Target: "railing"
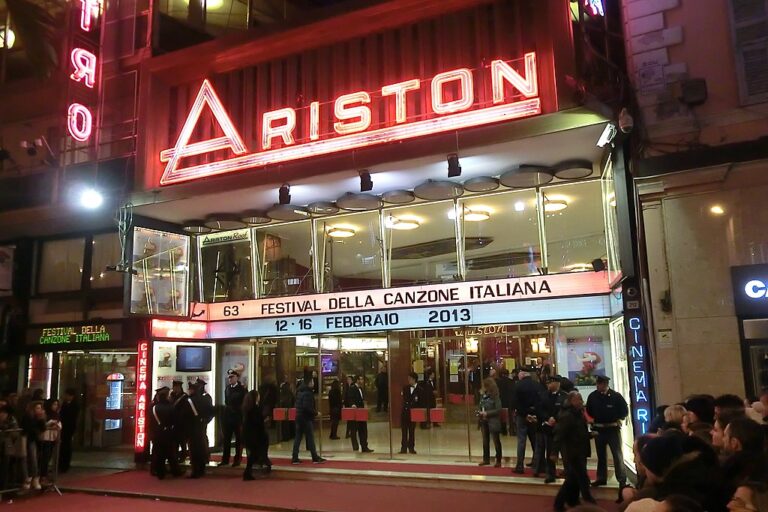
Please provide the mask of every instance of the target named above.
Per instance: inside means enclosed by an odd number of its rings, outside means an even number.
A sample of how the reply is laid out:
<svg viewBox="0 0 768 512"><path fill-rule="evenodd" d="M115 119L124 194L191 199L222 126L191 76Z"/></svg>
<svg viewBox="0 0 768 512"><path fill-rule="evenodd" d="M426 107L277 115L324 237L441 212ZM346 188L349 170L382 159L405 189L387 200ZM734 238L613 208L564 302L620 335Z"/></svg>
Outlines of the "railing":
<svg viewBox="0 0 768 512"><path fill-rule="evenodd" d="M58 465L61 437L59 423L49 422L48 428L38 439L32 440L33 446L30 446L28 436L19 428L0 430L0 501L7 496L21 495L35 491L53 490L61 494L57 486L58 472ZM39 482L39 489L34 484Z"/></svg>

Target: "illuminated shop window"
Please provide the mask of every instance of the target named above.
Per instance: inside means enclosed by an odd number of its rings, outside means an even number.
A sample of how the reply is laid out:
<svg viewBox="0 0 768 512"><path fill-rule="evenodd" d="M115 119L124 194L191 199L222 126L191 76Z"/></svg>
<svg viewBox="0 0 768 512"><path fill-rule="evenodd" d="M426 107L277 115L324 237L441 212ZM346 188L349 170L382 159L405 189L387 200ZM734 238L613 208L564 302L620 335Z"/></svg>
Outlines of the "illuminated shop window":
<svg viewBox="0 0 768 512"><path fill-rule="evenodd" d="M320 259L320 266L323 270L322 277L322 292L339 292L366 289L382 288L382 246L379 211L374 211L347 215L340 215L316 220L317 246Z"/></svg>
<svg viewBox="0 0 768 512"><path fill-rule="evenodd" d="M42 249L41 264L38 282L38 292L42 293L76 290L81 289L84 258L85 239L81 238L76 239L54 240L43 242Z"/></svg>
<svg viewBox="0 0 768 512"><path fill-rule="evenodd" d="M517 277L538 274L538 268L542 266L535 190L528 190L459 200L459 205L465 244L464 255L466 280L477 280L495 278Z"/></svg>
<svg viewBox="0 0 768 512"><path fill-rule="evenodd" d="M134 229L133 252L133 270L131 294L131 313L173 316L184 316L188 313L189 240L187 236L138 227Z"/></svg>
<svg viewBox="0 0 768 512"><path fill-rule="evenodd" d="M198 236L197 241L200 247L200 253L202 258L203 302L217 302L254 299L252 271L252 252L250 229L235 230Z"/></svg>

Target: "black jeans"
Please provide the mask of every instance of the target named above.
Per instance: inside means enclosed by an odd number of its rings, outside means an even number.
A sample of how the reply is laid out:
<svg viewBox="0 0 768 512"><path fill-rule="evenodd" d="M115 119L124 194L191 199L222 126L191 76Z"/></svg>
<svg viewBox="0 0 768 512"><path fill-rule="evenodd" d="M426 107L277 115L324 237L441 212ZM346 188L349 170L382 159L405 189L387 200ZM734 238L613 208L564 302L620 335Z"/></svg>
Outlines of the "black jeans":
<svg viewBox="0 0 768 512"><path fill-rule="evenodd" d="M49 441L40 441L39 444L38 456L39 472L40 477L47 477L49 473L49 466L55 447L55 442Z"/></svg>
<svg viewBox="0 0 768 512"><path fill-rule="evenodd" d="M235 446L234 463L239 463L242 456L242 420L238 418L225 418L222 422L222 434L223 438L222 449L222 463L227 464L230 458L232 436L234 435L235 441Z"/></svg>
<svg viewBox="0 0 768 512"><path fill-rule="evenodd" d="M502 459L502 447L500 439L500 432L491 432L487 422L481 422L480 424L482 433L483 451L483 462L490 462L490 439L492 436L495 450L495 458L497 463L500 463Z"/></svg>
<svg viewBox="0 0 768 512"><path fill-rule="evenodd" d="M66 432L65 434L62 430L59 452L59 465L58 469L60 473L67 472L70 468L73 448L72 447L74 433Z"/></svg>
<svg viewBox="0 0 768 512"><path fill-rule="evenodd" d="M597 469L597 481L603 481L607 480L607 446L611 450L616 478L620 484L625 485L627 479L624 464L621 443L620 427L597 429L598 435L595 440L595 446L598 460Z"/></svg>
<svg viewBox="0 0 768 512"><path fill-rule="evenodd" d="M175 439L170 431L161 431L156 434L152 444L151 463L152 473L162 480L166 473L166 461L168 461L170 468L172 474L176 476L182 473L177 460L176 443Z"/></svg>
<svg viewBox="0 0 768 512"><path fill-rule="evenodd" d="M379 413L382 409L387 412L389 403L388 393L387 389L382 391L380 389L377 394L377 407L376 409Z"/></svg>
<svg viewBox="0 0 768 512"><path fill-rule="evenodd" d="M554 509L558 511L564 510L566 504L572 507L578 505L579 501L579 493L586 500L590 501L594 500L591 494L589 477L587 471L587 461L585 457L576 459L570 458L565 465L566 469L566 477L555 499Z"/></svg>
<svg viewBox="0 0 768 512"><path fill-rule="evenodd" d="M402 433L401 442L401 451L410 450L415 450L415 423L410 420L410 416L403 415L401 418L401 429Z"/></svg>
<svg viewBox="0 0 768 512"><path fill-rule="evenodd" d="M313 423L311 419L297 418L295 422L296 428L296 436L294 440L292 455L292 460L298 460L299 450L302 438L306 438L306 448L311 454L313 460L316 460L320 458L316 450L313 431Z"/></svg>
<svg viewBox="0 0 768 512"><path fill-rule="evenodd" d="M268 456L269 440L268 434L261 439L256 439L246 445L247 459L246 467L244 471L244 475L251 475L253 466L256 465L262 465L265 472L270 472L272 464Z"/></svg>
<svg viewBox="0 0 768 512"><path fill-rule="evenodd" d="M208 461L208 440L206 434L206 426L202 424L194 424L189 437L189 451L191 470L192 476L203 476L205 472L205 467Z"/></svg>
<svg viewBox="0 0 768 512"><path fill-rule="evenodd" d="M341 417L341 410L336 408L330 410L330 430L331 430L330 434L330 438L334 438L338 437L338 427Z"/></svg>
<svg viewBox="0 0 768 512"><path fill-rule="evenodd" d="M554 437L552 429L544 426L539 428L536 434L536 443L534 469L534 473L539 473L544 472L548 478L555 478L556 474L556 465L558 453L554 446Z"/></svg>
<svg viewBox="0 0 768 512"><path fill-rule="evenodd" d="M351 439L353 450L356 451L361 448L364 450L368 449L368 441L367 422L359 421L348 421L351 429ZM359 437L359 443L357 442Z"/></svg>

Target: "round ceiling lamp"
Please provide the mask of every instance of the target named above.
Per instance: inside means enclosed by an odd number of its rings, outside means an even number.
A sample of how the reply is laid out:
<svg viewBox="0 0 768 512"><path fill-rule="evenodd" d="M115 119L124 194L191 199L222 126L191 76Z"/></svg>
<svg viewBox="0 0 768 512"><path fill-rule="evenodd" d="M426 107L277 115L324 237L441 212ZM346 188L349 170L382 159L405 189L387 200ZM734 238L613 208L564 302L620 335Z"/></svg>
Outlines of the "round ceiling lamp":
<svg viewBox="0 0 768 512"><path fill-rule="evenodd" d="M384 202L392 204L406 204L415 201L415 196L412 191L406 190L392 190L394 191L389 191L382 194L382 198Z"/></svg>
<svg viewBox="0 0 768 512"><path fill-rule="evenodd" d="M267 211L267 215L273 220L288 221L292 221L308 219L310 214L305 208L298 206L287 204L276 204Z"/></svg>
<svg viewBox="0 0 768 512"><path fill-rule="evenodd" d="M476 208L471 208L465 207L463 214L464 221L477 222L484 221L489 219L491 215L490 211L487 209L482 207Z"/></svg>
<svg viewBox="0 0 768 512"><path fill-rule="evenodd" d="M397 230L411 230L419 228L421 224L420 220L413 217L398 217L390 215L386 220L385 224L387 228Z"/></svg>
<svg viewBox="0 0 768 512"><path fill-rule="evenodd" d="M216 213L208 216L204 223L205 226L213 230L230 230L241 229L247 227L247 224L240 219L237 215L231 214L226 214Z"/></svg>
<svg viewBox="0 0 768 512"><path fill-rule="evenodd" d="M489 192L498 189L500 185L498 179L486 176L481 176L466 180L463 184L465 190L476 193L485 192Z"/></svg>
<svg viewBox="0 0 768 512"><path fill-rule="evenodd" d="M308 205L307 209L312 213L318 215L331 215L339 212L339 207L335 204L331 202L325 201L318 201L312 203Z"/></svg>
<svg viewBox="0 0 768 512"><path fill-rule="evenodd" d="M547 166L531 165L524 164L519 166L504 173L500 176L500 181L502 185L512 188L529 188L549 184L554 178L552 171Z"/></svg>
<svg viewBox="0 0 768 512"><path fill-rule="evenodd" d="M568 207L568 201L563 198L549 198L545 196L544 201L544 211L547 213L554 213L562 211Z"/></svg>
<svg viewBox="0 0 768 512"><path fill-rule="evenodd" d="M352 211L364 211L378 209L382 204L381 199L376 195L364 193L347 193L337 200L337 205L342 209Z"/></svg>
<svg viewBox="0 0 768 512"><path fill-rule="evenodd" d="M209 233L213 230L205 225L203 220L188 220L183 223L182 228L185 233L192 234L205 234Z"/></svg>
<svg viewBox="0 0 768 512"><path fill-rule="evenodd" d="M563 180L572 180L583 179L593 174L593 164L588 160L575 159L562 162L555 166L554 173L557 178Z"/></svg>
<svg viewBox="0 0 768 512"><path fill-rule="evenodd" d="M261 210L250 210L243 213L241 217L241 220L250 226L266 224L272 220L267 214L267 213Z"/></svg>
<svg viewBox="0 0 768 512"><path fill-rule="evenodd" d="M327 231L327 236L334 238L348 238L353 237L356 233L355 229L348 226L332 226Z"/></svg>
<svg viewBox="0 0 768 512"><path fill-rule="evenodd" d="M428 180L414 188L414 193L418 198L426 200L442 200L451 199L459 197L465 192L461 185L450 181L440 180Z"/></svg>

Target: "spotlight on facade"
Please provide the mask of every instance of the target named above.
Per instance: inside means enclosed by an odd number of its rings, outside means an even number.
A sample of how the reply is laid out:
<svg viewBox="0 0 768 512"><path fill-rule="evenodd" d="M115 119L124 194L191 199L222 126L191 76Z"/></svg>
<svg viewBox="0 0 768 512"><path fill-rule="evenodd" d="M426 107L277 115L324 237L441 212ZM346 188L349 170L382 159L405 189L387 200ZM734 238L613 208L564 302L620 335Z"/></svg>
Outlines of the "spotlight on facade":
<svg viewBox="0 0 768 512"><path fill-rule="evenodd" d="M449 178L453 177L457 177L461 175L461 167L459 162L459 158L457 154L451 154L447 156L448 166L448 176Z"/></svg>
<svg viewBox="0 0 768 512"><path fill-rule="evenodd" d="M83 190L80 194L79 200L80 206L86 209L93 210L97 209L104 203L104 198L101 192L92 187L88 187Z"/></svg>
<svg viewBox="0 0 768 512"><path fill-rule="evenodd" d="M279 204L284 205L290 204L291 199L290 190L290 186L287 184L285 184L279 188Z"/></svg>
<svg viewBox="0 0 768 512"><path fill-rule="evenodd" d="M359 172L360 178L360 192L366 192L371 191L373 187L373 182L370 173L366 170Z"/></svg>

